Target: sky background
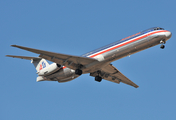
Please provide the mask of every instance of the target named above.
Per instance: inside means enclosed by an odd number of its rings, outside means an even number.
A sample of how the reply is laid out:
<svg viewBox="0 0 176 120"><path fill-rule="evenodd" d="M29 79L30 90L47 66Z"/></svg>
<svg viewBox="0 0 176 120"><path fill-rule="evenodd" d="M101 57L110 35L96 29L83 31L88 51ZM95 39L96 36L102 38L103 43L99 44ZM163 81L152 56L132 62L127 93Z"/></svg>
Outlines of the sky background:
<svg viewBox="0 0 176 120"><path fill-rule="evenodd" d="M175 0L101 0L27 0L0 0L0 37L1 45L0 49L1 67L0 72L1 76L0 85L0 120L30 120L34 119L45 120L108 120L150 120L148 119L157 120L175 120L176 116L176 62L176 55L175 50L176 40L175 36L176 30L176 15ZM100 83L94 81L94 78L86 74L72 81L64 83L52 82L36 82L37 73L30 61L5 57L6 54L15 55L38 56L37 54L11 47L9 46L14 44L55 52L74 55L80 55L118 40L155 26L162 27L172 32L172 37L166 44L165 50L161 50L159 45L111 63L124 74L139 86L137 89L123 83L119 84L114 83L104 80Z"/></svg>

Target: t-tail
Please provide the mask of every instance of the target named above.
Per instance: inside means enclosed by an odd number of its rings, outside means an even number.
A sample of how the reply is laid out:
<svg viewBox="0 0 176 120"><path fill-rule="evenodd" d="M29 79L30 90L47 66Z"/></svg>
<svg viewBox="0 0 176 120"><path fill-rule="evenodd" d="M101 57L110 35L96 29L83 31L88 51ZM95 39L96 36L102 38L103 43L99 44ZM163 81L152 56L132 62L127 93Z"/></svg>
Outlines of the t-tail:
<svg viewBox="0 0 176 120"><path fill-rule="evenodd" d="M31 64L32 62L35 67L37 71L37 74L40 76L38 76L36 81L38 82L41 81L46 81L46 80L45 76L49 75L56 71L58 71L61 67L62 66L55 63L53 63L49 65L49 64L45 59L38 57L32 57L22 56L6 55L8 57L19 58L29 60L31 60Z"/></svg>
<svg viewBox="0 0 176 120"><path fill-rule="evenodd" d="M31 60L31 64L32 62L35 67L37 71L38 74L40 71L48 66L49 66L49 64L45 59L41 58L35 58Z"/></svg>

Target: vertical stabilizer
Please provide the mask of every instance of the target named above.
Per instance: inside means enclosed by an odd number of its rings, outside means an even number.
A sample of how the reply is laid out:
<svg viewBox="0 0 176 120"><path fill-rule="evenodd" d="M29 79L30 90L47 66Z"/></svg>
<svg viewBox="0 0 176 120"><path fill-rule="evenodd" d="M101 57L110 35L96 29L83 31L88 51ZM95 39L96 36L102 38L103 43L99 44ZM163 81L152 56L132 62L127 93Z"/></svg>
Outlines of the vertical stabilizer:
<svg viewBox="0 0 176 120"><path fill-rule="evenodd" d="M44 68L48 66L49 66L49 64L45 59L41 58L42 59L32 59L31 63L33 63L37 71L38 72Z"/></svg>

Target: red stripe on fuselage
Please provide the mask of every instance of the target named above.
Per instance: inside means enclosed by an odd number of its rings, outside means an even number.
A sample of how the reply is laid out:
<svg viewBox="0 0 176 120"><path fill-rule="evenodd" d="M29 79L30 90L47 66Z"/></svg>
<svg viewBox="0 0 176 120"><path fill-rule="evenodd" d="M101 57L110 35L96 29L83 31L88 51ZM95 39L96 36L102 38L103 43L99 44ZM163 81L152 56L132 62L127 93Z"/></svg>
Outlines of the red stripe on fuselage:
<svg viewBox="0 0 176 120"><path fill-rule="evenodd" d="M121 47L128 44L141 39L147 37L147 36L155 34L155 33L168 32L167 30L162 30L160 31L155 31L145 34L141 36L139 36L135 38L129 39L131 40L126 41L123 43L121 43L111 48L107 48L107 49L97 53L93 55L87 56L92 58L96 56L104 53L110 51L119 47ZM63 66L62 69L65 69L67 67Z"/></svg>
<svg viewBox="0 0 176 120"><path fill-rule="evenodd" d="M138 38L133 38L129 40L124 42L125 43L121 43L111 48L107 48L107 49L97 53L93 55L88 56L91 57L91 58L104 53L110 51L119 47L121 47L128 44L138 40L146 37L150 35L152 35L156 33L165 32L169 32L165 30L161 30L163 31L156 31L149 33L148 33L144 35L136 37Z"/></svg>

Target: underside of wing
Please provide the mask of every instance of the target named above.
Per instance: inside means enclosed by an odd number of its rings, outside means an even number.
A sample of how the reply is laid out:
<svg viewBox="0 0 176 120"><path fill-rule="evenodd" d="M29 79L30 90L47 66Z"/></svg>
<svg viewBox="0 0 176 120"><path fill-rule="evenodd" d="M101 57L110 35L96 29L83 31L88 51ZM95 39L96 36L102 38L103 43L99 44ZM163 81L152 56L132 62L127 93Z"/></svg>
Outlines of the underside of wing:
<svg viewBox="0 0 176 120"><path fill-rule="evenodd" d="M48 60L59 64L75 70L76 69L80 68L84 68L87 65L94 62L97 62L97 60L95 59L85 57L77 56L69 55L58 53L52 52L41 50L25 47L16 45L12 45L12 47L16 47L22 49L38 54L40 54L39 57L39 58L43 58Z"/></svg>
<svg viewBox="0 0 176 120"><path fill-rule="evenodd" d="M110 64L102 68L101 69L101 73L99 74L103 79L113 82L118 83L122 82L126 84L130 85L136 88L140 87L137 85L129 79L124 75L116 68L111 64ZM93 72L95 73L91 73L90 76L94 76L94 77L98 75L97 72Z"/></svg>

